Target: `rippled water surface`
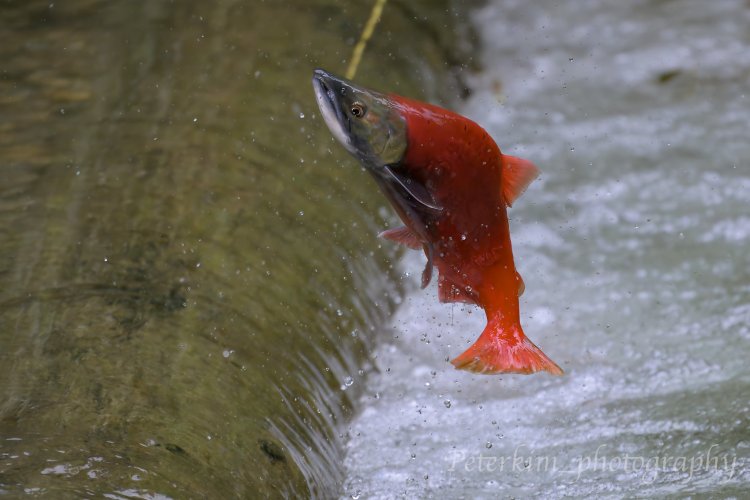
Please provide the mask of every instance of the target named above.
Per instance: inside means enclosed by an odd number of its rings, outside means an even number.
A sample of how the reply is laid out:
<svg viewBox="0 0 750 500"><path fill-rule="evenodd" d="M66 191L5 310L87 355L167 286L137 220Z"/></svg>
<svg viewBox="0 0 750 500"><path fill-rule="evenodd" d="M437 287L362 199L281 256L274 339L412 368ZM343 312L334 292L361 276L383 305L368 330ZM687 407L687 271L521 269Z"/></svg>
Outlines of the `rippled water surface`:
<svg viewBox="0 0 750 500"><path fill-rule="evenodd" d="M540 497L618 497L626 493L653 496L707 493L742 497L750 485L750 325L750 97L750 6L742 1L494 1L473 15L483 35L485 71L474 80L475 94L461 110L487 128L505 152L532 159L544 173L510 212L516 263L527 285L520 307L526 333L567 371L565 376L481 376L455 371L447 360L462 352L481 332L485 320L481 310L438 303L435 288L410 294L373 357L379 371L369 379L361 411L350 427L345 496L368 498L413 497L453 498ZM414 285L422 266L422 257L412 252L401 265Z"/></svg>

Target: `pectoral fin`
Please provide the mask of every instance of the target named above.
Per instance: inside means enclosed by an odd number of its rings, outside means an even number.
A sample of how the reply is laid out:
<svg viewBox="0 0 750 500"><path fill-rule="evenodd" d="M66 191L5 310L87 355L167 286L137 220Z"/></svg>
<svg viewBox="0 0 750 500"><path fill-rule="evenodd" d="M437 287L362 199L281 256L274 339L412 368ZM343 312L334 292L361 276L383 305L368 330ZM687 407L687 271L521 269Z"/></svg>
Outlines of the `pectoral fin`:
<svg viewBox="0 0 750 500"><path fill-rule="evenodd" d="M515 201L526 189L529 185L540 173L539 169L532 163L526 160L508 155L502 154L502 190L503 199L509 208Z"/></svg>
<svg viewBox="0 0 750 500"><path fill-rule="evenodd" d="M418 235L406 226L401 226L401 227L389 229L379 233L379 237L393 241L404 245L414 250L418 250L423 247L423 243L419 239Z"/></svg>
<svg viewBox="0 0 750 500"><path fill-rule="evenodd" d="M404 191L411 197L418 206L417 208L421 208L433 212L440 212L444 208L438 204L424 185L398 172L390 166L384 166L382 170L385 176L394 181Z"/></svg>

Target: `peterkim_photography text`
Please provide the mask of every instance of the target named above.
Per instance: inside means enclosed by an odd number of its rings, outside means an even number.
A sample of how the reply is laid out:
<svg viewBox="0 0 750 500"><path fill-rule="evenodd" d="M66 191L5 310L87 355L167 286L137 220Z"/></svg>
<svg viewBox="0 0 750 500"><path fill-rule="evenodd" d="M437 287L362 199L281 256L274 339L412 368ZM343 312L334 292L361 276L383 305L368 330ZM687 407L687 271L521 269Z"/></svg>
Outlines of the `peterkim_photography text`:
<svg viewBox="0 0 750 500"><path fill-rule="evenodd" d="M593 454L574 457L563 463L555 456L536 453L526 445L518 445L510 455L496 455L481 453L474 455L459 451L455 451L448 456L448 472L460 471L473 472L534 472L571 475L576 482L587 474L597 472L619 472L639 474L643 483L651 483L657 480L660 475L676 472L686 474L685 480L689 481L698 474L712 472L721 474L725 480L731 480L744 464L733 454L719 452L717 443L703 451L692 455L655 454L645 455L623 453L613 454L607 452L607 445L601 444Z"/></svg>

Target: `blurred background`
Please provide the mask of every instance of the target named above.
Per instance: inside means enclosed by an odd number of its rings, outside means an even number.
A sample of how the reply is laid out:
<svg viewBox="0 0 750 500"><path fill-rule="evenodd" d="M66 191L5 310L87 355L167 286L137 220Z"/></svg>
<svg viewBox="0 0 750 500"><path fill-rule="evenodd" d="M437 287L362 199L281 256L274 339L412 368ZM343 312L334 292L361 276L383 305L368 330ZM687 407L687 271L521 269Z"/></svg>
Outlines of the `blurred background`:
<svg viewBox="0 0 750 500"><path fill-rule="evenodd" d="M520 305L525 332L567 371L566 376L480 376L456 371L446 360L462 352L484 327L481 310L438 303L435 289L417 290L422 256L405 254L374 236L397 220L370 178L333 140L318 114L309 79L316 66L342 74L372 6L370 1L15 1L0 3L0 495L60 498L276 497L433 498L684 496L742 497L750 482L750 377L746 368L750 350L750 165L748 83L750 76L750 6L741 0L523 1L388 1L355 79L363 85L448 106L481 123L506 152L533 160L544 173L509 212L517 266L527 285Z"/></svg>
<svg viewBox="0 0 750 500"><path fill-rule="evenodd" d="M68 497L112 495L119 497L230 497L335 495L343 481L341 428L349 417L355 392L340 389L365 372L366 347L398 301L403 287L388 268L395 251L381 249L373 237L389 215L369 180L339 152L317 114L311 83L312 70L319 66L342 72L371 9L371 2L314 1L116 2L81 0L58 2L4 1L0 9L0 176L0 493ZM372 63L361 68L361 77L418 97L459 95L460 47L462 17L445 2L393 3L384 14L383 29L367 50Z"/></svg>

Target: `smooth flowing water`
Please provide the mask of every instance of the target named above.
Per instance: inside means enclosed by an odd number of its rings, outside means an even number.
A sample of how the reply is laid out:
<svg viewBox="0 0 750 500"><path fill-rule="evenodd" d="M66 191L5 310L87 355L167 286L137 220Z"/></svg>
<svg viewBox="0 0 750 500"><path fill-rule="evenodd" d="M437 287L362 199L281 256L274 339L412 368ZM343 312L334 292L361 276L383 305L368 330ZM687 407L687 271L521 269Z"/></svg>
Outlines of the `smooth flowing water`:
<svg viewBox="0 0 750 500"><path fill-rule="evenodd" d="M750 487L750 207L750 7L744 1L545 1L497 0L475 12L474 19L482 35L484 72L473 81L475 94L460 110L487 128L505 152L532 159L544 173L510 211L516 263L527 285L520 306L525 332L566 371L566 376L479 376L454 370L447 360L461 353L482 331L485 316L477 308L438 304L435 287L411 293L371 358L379 371L370 378L360 413L348 431L346 498L438 498L684 496L744 497ZM422 256L412 252L401 264L406 279L415 286L423 264Z"/></svg>
<svg viewBox="0 0 750 500"><path fill-rule="evenodd" d="M383 323L401 292L386 265L395 250L374 244L373 236L384 223L383 203L362 172L351 166L319 119L310 81L315 66L341 72L372 4L331 0L244 1L86 0L64 1L10 0L0 6L0 497L37 496L49 498L247 498L337 495L342 477L341 427L350 414L371 329ZM370 47L359 74L374 81L396 82L403 93L421 94L423 81L434 82L434 90L449 88L446 67L458 60L455 19L441 2L426 1L386 10L383 21L387 27Z"/></svg>

